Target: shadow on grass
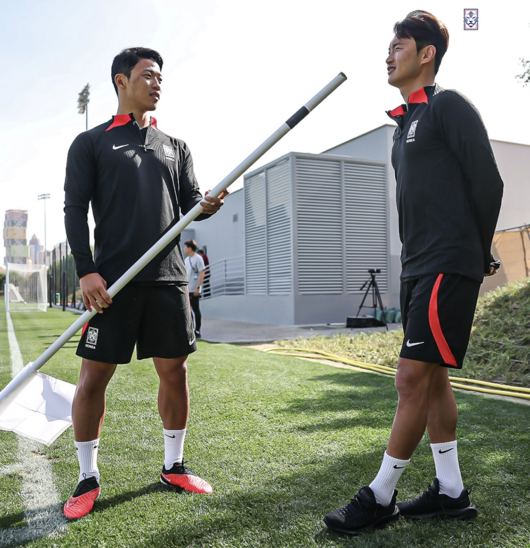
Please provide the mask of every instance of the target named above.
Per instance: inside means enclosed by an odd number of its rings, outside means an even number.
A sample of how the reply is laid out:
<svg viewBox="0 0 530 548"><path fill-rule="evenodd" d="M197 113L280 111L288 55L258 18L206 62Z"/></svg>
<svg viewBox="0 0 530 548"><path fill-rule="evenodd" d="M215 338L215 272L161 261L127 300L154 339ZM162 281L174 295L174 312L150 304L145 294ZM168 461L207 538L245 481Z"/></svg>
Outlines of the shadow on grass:
<svg viewBox="0 0 530 548"><path fill-rule="evenodd" d="M130 548L140 548L202 546L259 546L274 547L309 546L359 546L404 548L442 545L444 539L462 540L470 547L479 525L470 523L440 522L417 525L402 520L385 528L366 532L359 536L351 536L333 532L324 527L322 519L327 512L345 504L362 483L345 483L344 479L351 480L352 466L348 472L342 461L333 461L318 467L318 473L312 476L303 470L277 478L272 477L248 491L218 492L210 497L193 498L195 505L184 510L176 506L165 506L166 527L149 536L130 544ZM377 452L367 457L372 463L381 458ZM326 484L323 478L334 478L331 486Z"/></svg>
<svg viewBox="0 0 530 548"><path fill-rule="evenodd" d="M163 485L159 482L155 482L141 488L125 492L106 498L96 501L92 514L95 514L103 512L109 508L128 502L132 501L137 498L148 494L159 493L165 493L169 492L181 495L189 495L191 494L182 489L177 487Z"/></svg>
<svg viewBox="0 0 530 548"><path fill-rule="evenodd" d="M24 512L15 512L17 513L10 514L0 518L0 529L6 529L10 527L18 526L22 525L25 519L25 515Z"/></svg>
<svg viewBox="0 0 530 548"><path fill-rule="evenodd" d="M273 403L276 410L263 420L262 407L271 401L266 390L251 392L245 398L256 399L256 411L246 408L243 424L230 417L228 434L212 439L220 448L210 466L217 476L212 495L167 496L168 487L155 483L98 500L93 512L97 520L82 523L90 534L99 534L111 510L146 495L155 495L146 501L139 501L112 523L112 536L106 540L133 548L184 546L248 547L341 546L406 548L432 546L470 547L517 546L510 539L530 523L526 491L530 428L528 408L471 395L456 394L461 410L459 435L465 482L475 486L472 499L481 512L477 520L465 523L434 521L413 523L402 520L382 530L369 532L359 537L349 537L330 532L322 524L323 514L347 503L356 490L374 477L380 464L385 443L373 429L379 426L390 427L396 400L392 380L363 373L338 370L331 373L303 379L307 397L282 392ZM399 501L420 494L432 480L434 469L429 445L423 440L400 483ZM289 430L314 430L322 434L296 450L289 448L289 439L273 437L276 425L284 425ZM77 545L81 530L72 527L69 545ZM266 442L256 448L255 434L260 433ZM240 391L232 387L234 400L241 398ZM213 435L223 417L214 420ZM280 446L286 449L285 455L276 455ZM135 539L130 532L141 531ZM152 513L149 503L157 504ZM359 426L365 427L361 438ZM269 429L259 430L264 423Z"/></svg>
<svg viewBox="0 0 530 548"><path fill-rule="evenodd" d="M352 375L352 372L339 372L331 374L322 375L307 379L319 383L324 383L328 386L339 384L339 388L329 388L319 392L313 397L291 399L287 407L281 412L297 415L301 413L317 416L326 413L345 413L352 412L346 417L341 417L297 427L297 430L307 432L318 430L327 431L362 426L366 428L383 428L392 426L392 416L389 412L389 401L397 401L397 395L394 388L392 379L379 378L366 374L360 373ZM351 390L344 390L344 386Z"/></svg>
<svg viewBox="0 0 530 548"><path fill-rule="evenodd" d="M121 493L114 496L98 500L95 505L92 514L96 514L104 512L110 508L133 500L144 495L160 492L171 492L177 494L190 495L185 490L176 487L166 486L159 482L150 484L139 489L134 490ZM0 517L0 527L3 533L7 533L12 532L15 536L22 528L27 527L25 523L26 517L25 512L17 512ZM57 504L44 507L33 509L32 513L47 515L57 511ZM6 544L0 541L0 546L21 546L26 544L41 537L33 535L27 540L19 540ZM77 519L71 519L65 518L68 523L75 523L80 521ZM42 536L47 536L48 532L44 531ZM62 509L62 502L60 506Z"/></svg>

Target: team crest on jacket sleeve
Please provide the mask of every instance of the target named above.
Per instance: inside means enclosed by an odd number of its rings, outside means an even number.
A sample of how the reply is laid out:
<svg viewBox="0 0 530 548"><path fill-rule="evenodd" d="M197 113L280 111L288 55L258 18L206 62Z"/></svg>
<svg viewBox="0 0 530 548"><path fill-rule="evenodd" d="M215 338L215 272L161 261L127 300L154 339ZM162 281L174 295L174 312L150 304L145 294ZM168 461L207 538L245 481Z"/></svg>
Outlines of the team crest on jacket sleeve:
<svg viewBox="0 0 530 548"><path fill-rule="evenodd" d="M163 149L166 157L168 160L174 161L175 159L175 153L174 149L170 146L166 145L163 145Z"/></svg>
<svg viewBox="0 0 530 548"><path fill-rule="evenodd" d="M416 130L418 124L418 120L412 122L409 131L407 135L407 143L416 141L415 140L415 136Z"/></svg>

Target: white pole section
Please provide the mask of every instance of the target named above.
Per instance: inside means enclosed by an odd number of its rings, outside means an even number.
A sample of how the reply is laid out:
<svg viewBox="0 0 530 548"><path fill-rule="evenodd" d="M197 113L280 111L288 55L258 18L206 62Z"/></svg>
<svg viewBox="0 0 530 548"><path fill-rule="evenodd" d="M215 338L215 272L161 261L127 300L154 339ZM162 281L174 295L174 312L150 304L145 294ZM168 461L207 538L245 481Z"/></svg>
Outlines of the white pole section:
<svg viewBox="0 0 530 548"><path fill-rule="evenodd" d="M209 193L210 196L217 197L232 184L252 165L314 109L319 104L341 85L347 78L345 74L341 72L319 92L302 107L228 175ZM97 313L94 308L92 311L88 310L84 313L34 362L28 363L24 368L0 393L0 414L9 405L33 377L41 367ZM112 285L108 290L109 295L113 297L160 252L186 228L202 211L202 206L198 203Z"/></svg>

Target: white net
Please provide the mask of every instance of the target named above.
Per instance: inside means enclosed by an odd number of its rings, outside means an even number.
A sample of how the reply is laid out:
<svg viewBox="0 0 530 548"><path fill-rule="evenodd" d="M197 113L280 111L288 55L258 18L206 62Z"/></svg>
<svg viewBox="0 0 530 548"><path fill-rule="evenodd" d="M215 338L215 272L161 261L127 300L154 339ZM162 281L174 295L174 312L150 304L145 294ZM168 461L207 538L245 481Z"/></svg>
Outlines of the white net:
<svg viewBox="0 0 530 548"><path fill-rule="evenodd" d="M47 308L47 281L46 273L47 269L46 265L31 265L7 263L6 278L6 302L9 312L30 312L39 311L46 312Z"/></svg>

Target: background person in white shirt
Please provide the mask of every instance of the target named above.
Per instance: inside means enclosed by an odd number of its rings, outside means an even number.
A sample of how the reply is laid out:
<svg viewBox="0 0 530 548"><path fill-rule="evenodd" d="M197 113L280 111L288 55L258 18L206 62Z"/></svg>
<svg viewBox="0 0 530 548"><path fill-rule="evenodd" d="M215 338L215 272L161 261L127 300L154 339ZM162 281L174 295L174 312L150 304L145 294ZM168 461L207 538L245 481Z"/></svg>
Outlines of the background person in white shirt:
<svg viewBox="0 0 530 548"><path fill-rule="evenodd" d="M184 244L184 252L186 255L185 263L187 272L189 294L191 307L193 311L195 319L195 334L197 338L201 337L200 328L201 330L201 315L199 302L201 291L201 287L203 283L205 274L205 266L202 257L197 253L198 245L194 240L187 240Z"/></svg>

